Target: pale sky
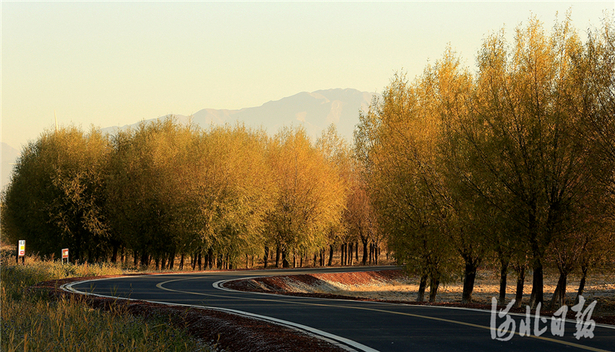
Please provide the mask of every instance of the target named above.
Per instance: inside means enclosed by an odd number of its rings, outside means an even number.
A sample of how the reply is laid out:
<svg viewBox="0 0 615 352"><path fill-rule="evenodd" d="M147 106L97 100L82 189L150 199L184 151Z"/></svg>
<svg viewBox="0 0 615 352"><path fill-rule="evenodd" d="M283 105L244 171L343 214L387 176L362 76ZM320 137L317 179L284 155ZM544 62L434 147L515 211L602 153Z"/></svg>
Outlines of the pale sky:
<svg viewBox="0 0 615 352"><path fill-rule="evenodd" d="M534 14L551 30L558 11L560 20L571 7L573 24L579 29L582 39L590 26L599 27L604 10L614 11L615 2L433 2L361 3L285 2L263 3L167 2L162 3L86 2L5 2L1 3L2 21L2 141L18 149L29 141L35 140L44 129L53 127L55 110L60 124L75 124L86 129L92 124L98 127L129 124L171 113L189 115L203 108L234 109L256 106L301 92L335 88L353 88L364 91L381 92L396 71L404 70L411 78L421 73L427 63L439 59L448 42L463 58L468 66L474 67L476 54L485 35L504 27L511 39L514 28Z"/></svg>

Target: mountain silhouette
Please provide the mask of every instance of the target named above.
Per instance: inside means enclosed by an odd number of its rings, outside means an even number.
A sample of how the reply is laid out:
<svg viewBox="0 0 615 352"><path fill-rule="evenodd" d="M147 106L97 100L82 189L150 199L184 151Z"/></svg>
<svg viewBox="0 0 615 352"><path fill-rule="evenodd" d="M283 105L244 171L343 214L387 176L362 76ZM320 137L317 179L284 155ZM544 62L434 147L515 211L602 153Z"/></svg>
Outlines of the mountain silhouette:
<svg viewBox="0 0 615 352"><path fill-rule="evenodd" d="M192 122L203 128L207 128L212 125L241 122L247 126L264 129L270 134L275 134L282 126L303 126L311 137L316 137L331 124L335 124L340 135L351 143L354 129L357 124L360 110L367 111L374 93L363 92L353 89L331 89L312 92L303 92L275 101L270 101L258 107L251 107L237 110L219 109L202 109L192 115ZM103 132L113 133L119 129L123 130L136 126L136 124L104 128ZM190 117L183 115L174 115L180 123L189 123ZM157 118L144 121L145 122L167 117L163 116Z"/></svg>

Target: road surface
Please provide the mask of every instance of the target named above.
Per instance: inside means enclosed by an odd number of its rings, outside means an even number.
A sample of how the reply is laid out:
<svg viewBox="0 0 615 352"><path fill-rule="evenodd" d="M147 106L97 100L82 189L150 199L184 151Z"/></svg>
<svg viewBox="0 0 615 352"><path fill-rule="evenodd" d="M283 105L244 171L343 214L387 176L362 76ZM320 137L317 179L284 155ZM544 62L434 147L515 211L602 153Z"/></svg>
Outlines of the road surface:
<svg viewBox="0 0 615 352"><path fill-rule="evenodd" d="M539 338L534 335L535 316L533 310L531 320L531 336L519 337L519 326L526 317L518 315L500 316L492 315L490 311L396 304L275 295L233 291L221 289L220 281L249 277L278 275L343 272L385 269L392 267L351 267L347 268L329 268L253 271L225 271L135 276L79 282L69 285L67 289L101 295L184 305L212 307L237 311L245 315L256 315L331 339L348 348L360 351L498 351L615 351L615 328L598 324L592 331L593 338L576 339L574 335L577 331L575 321L567 320L563 337L552 335L551 319L539 323L539 330L547 329ZM514 321L516 334L508 341L499 341L492 338L491 323L495 316L495 327L503 327L508 319ZM509 335L501 333L503 338Z"/></svg>

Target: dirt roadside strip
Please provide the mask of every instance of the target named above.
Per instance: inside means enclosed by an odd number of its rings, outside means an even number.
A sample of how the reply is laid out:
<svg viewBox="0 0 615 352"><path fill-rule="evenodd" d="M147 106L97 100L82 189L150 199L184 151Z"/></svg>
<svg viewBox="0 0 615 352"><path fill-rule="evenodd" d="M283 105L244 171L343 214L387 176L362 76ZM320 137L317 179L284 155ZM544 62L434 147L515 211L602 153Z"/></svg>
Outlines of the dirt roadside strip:
<svg viewBox="0 0 615 352"><path fill-rule="evenodd" d="M187 307L179 305L164 304L138 300L125 300L81 294L62 289L64 286L75 282L98 279L128 276L132 275L119 275L115 276L87 277L65 279L42 282L30 287L30 292L49 295L52 299L75 299L92 308L141 316L145 318L157 316L167 318L171 324L185 329L198 340L216 346L218 351L250 351L263 352L274 351L339 352L353 350L347 348L343 348L325 340L292 328L253 318L214 309ZM134 274L139 277L144 274Z"/></svg>

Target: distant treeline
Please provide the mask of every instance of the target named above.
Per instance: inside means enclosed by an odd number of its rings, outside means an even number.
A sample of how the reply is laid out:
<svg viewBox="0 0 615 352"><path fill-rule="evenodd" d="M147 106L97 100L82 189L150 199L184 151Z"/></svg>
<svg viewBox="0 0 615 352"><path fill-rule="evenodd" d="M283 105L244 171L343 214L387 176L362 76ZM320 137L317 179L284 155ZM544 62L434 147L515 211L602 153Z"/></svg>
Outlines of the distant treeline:
<svg viewBox="0 0 615 352"><path fill-rule="evenodd" d="M451 49L413 81L408 81L402 73L395 76L382 95L361 118L355 137L358 155L364 166L372 202L377 212L381 231L387 234L388 244L400 262L420 276L420 300L429 284L430 300L434 300L440 282L445 282L461 270L464 274L463 302L470 302L477 268L488 260L498 266L501 278L500 302L504 302L507 277L510 268L517 273L517 305L521 304L526 267L531 270L533 281L530 303L533 307L543 301L543 269L545 265L557 268L560 274L552 305L561 305L564 299L568 274L575 270L581 272L580 295L589 269L607 259L611 264L615 255L614 226L615 194L615 30L612 18L604 19L602 29L589 29L587 39L583 42L568 18L555 24L549 36L535 17L516 29L514 43L507 43L503 31L485 37L476 59L477 71L470 72Z"/></svg>
<svg viewBox="0 0 615 352"><path fill-rule="evenodd" d="M46 132L24 149L2 200L2 232L11 242L26 238L28 249L48 256L70 246L74 259L96 261L131 257L135 265L155 262L157 268L172 268L175 258L191 258L192 265L230 268L249 258L275 259L276 265L331 265L334 249L340 247L342 264L351 264L362 246L362 264L375 261L380 247L386 246L400 263L420 277L419 301L430 287L429 300L435 300L439 284L464 275L463 302L470 302L477 269L486 264L498 266L500 278L500 301L504 303L508 272L517 274L517 305L521 305L524 278L529 268L533 279L531 302L533 306L543 301L543 268L556 267L560 274L552 305L563 305L568 275L577 269L583 277L577 294L581 294L590 269L615 257L615 33L612 18L604 19L602 28L589 30L583 42L568 18L556 24L549 35L534 17L516 29L514 43L507 43L501 31L486 37L477 56L476 72L463 67L451 48L412 82L400 73L360 117L352 149L330 128L313 144L302 129L283 129L274 136L239 125L202 130L167 119L107 137L94 130L87 134L73 127Z"/></svg>
<svg viewBox="0 0 615 352"><path fill-rule="evenodd" d="M193 266L232 268L249 256L275 258L276 265L287 267L294 261L314 260L314 265L331 265L334 246L341 245L344 263L350 262L352 249L356 256L359 241L363 247L363 263L375 261L380 237L370 221L365 187L361 184L358 169L349 147L332 126L314 144L302 129L283 128L274 138L241 125L216 127L206 130L180 124L171 117L148 124L144 123L133 130L106 137L96 130L86 133L74 127L48 131L25 148L14 170L11 182L3 196L2 215L3 234L12 242L25 238L28 250L45 256L58 255L61 248L70 247L71 259L92 262L132 257L134 264L149 265L153 260L157 268L172 268L178 256L183 267L185 257L190 255Z"/></svg>

